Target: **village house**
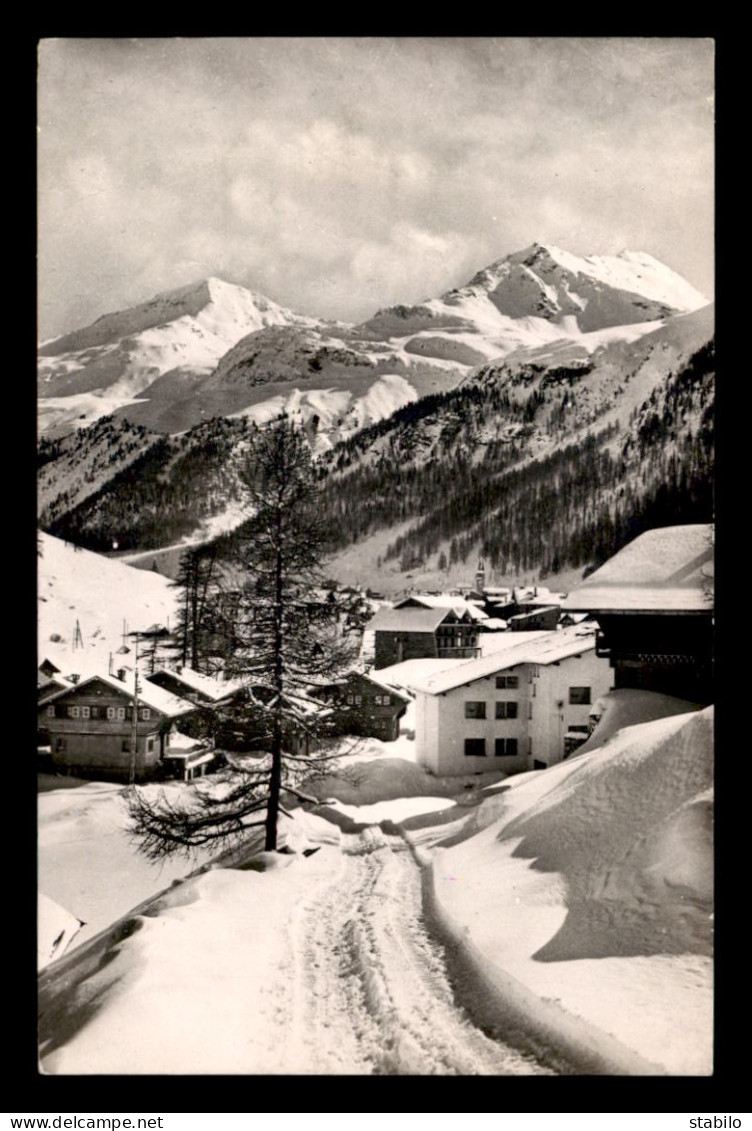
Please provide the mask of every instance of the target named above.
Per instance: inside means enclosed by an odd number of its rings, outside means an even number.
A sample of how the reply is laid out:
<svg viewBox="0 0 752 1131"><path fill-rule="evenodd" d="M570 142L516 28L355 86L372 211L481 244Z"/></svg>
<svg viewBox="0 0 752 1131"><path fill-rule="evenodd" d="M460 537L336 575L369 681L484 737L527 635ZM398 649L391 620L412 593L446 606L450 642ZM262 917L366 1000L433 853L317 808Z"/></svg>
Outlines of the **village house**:
<svg viewBox="0 0 752 1131"><path fill-rule="evenodd" d="M596 654L594 630L584 627L510 637L508 646L485 657L448 666L443 670L410 679L416 695L416 760L437 775L466 774L496 768L508 773L545 768L559 762L589 736L591 705L613 686L608 663ZM389 679L400 677L393 669Z"/></svg>
<svg viewBox="0 0 752 1131"><path fill-rule="evenodd" d="M556 605L537 607L525 612L518 613L509 617L507 621L508 628L513 632L550 631L556 629L560 616L560 606Z"/></svg>
<svg viewBox="0 0 752 1131"><path fill-rule="evenodd" d="M126 781L130 778L132 755L132 739L135 733L136 745L134 772L137 781L155 775L169 750L171 733L176 720L184 718L195 709L193 704L151 684L148 680L139 681L138 691L132 674L121 671L122 678L97 673L58 690L38 702L39 724L49 735L51 765L82 776Z"/></svg>
<svg viewBox="0 0 752 1131"><path fill-rule="evenodd" d="M434 657L470 658L478 655L479 620L467 609L456 609L444 606L430 607L415 598L409 598L398 607L381 607L367 626L374 634L374 666L376 670L413 658Z"/></svg>
<svg viewBox="0 0 752 1131"><path fill-rule="evenodd" d="M599 656L607 658L614 672L614 688L637 688L667 694L700 704L713 702L713 526L708 523L654 529L643 533L587 578L563 603L566 611L591 613L599 624L596 649Z"/></svg>
<svg viewBox="0 0 752 1131"><path fill-rule="evenodd" d="M311 689L311 695L334 707L333 724L340 733L366 737L375 737L386 742L396 740L399 734L399 721L405 713L409 702L409 697L370 674L354 671L326 686Z"/></svg>
<svg viewBox="0 0 752 1131"><path fill-rule="evenodd" d="M266 708L274 694L267 685L235 685L216 706L214 737L217 749L227 753L264 754L270 749L271 733L270 714ZM321 746L321 734L327 730L332 708L307 694L287 693L282 696L285 719L282 734L284 748L289 754L307 756L316 751Z"/></svg>

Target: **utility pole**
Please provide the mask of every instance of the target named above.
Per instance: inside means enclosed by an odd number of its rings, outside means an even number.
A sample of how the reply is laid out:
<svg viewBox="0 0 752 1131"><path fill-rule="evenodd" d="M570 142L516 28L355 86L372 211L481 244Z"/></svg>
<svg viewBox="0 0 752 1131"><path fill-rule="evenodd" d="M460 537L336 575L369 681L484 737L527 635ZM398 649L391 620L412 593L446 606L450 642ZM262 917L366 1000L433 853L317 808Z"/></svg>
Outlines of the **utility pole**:
<svg viewBox="0 0 752 1131"><path fill-rule="evenodd" d="M132 718L130 748L130 761L129 784L132 789L135 784L135 778L137 751L137 747L138 695L139 688L138 679L138 638L136 638L136 644L134 678L134 690L132 704Z"/></svg>

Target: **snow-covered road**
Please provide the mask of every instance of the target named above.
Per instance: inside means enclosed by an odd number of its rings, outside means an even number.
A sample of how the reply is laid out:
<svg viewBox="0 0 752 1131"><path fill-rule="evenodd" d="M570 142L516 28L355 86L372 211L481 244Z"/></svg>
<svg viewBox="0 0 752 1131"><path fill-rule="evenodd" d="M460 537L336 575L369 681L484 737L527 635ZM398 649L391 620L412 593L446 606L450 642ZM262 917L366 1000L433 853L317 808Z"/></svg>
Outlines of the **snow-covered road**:
<svg viewBox="0 0 752 1131"><path fill-rule="evenodd" d="M376 825L356 835L343 835L340 865L328 884L316 887L296 908L283 966L289 979L284 1049L279 1050L290 1072L326 1074L516 1075L549 1073L533 1059L483 1034L456 1004L440 947L430 938L422 920L421 873L404 838L386 834Z"/></svg>
<svg viewBox="0 0 752 1131"><path fill-rule="evenodd" d="M84 979L72 979L64 961L50 965L40 983L40 1031L44 1069L52 1074L117 1072L229 1072L334 1075L550 1075L552 1069L481 1031L455 1000L441 947L431 938L423 919L421 870L406 839L373 824L357 833L337 833L308 861L299 854L271 858L260 874L251 861L249 870L217 869L175 888L150 911L114 930L110 961L85 946L71 957ZM93 997L101 1004L95 1016L87 1005ZM114 1046L107 1036L115 1030L120 1035ZM148 1051L144 1047L144 1024L149 1032ZM202 954L201 974L194 956Z"/></svg>

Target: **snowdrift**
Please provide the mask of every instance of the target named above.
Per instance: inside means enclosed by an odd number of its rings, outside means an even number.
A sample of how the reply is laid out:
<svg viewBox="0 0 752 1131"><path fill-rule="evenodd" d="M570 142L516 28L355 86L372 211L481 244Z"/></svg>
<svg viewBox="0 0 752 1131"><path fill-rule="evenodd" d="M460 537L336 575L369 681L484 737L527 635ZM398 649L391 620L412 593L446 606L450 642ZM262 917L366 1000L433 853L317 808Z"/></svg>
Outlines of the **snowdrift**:
<svg viewBox="0 0 752 1131"><path fill-rule="evenodd" d="M40 891L38 895L37 926L37 970L41 970L54 960L62 955L82 925L82 921Z"/></svg>
<svg viewBox="0 0 752 1131"><path fill-rule="evenodd" d="M712 708L624 728L600 748L541 773L520 775L506 782L488 803L495 819L481 832L434 854L430 870L434 913L498 1005L546 1042L553 1042L586 1071L619 1074L705 1075L712 1072Z"/></svg>
<svg viewBox="0 0 752 1131"><path fill-rule="evenodd" d="M505 775L500 771L454 776L450 778L432 776L425 768L403 758L384 755L312 778L306 785L306 792L322 801L333 797L346 805L367 806L394 799L419 797L454 798L465 790L476 794L484 786L504 779Z"/></svg>

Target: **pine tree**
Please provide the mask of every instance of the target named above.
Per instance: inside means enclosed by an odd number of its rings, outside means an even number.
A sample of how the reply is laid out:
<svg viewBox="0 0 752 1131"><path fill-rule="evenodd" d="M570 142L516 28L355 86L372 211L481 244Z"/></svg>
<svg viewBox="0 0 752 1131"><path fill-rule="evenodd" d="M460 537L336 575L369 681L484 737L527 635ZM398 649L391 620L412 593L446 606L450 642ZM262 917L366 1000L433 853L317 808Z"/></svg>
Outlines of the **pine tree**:
<svg viewBox="0 0 752 1131"><path fill-rule="evenodd" d="M284 414L252 442L242 476L253 515L236 541L234 560L223 573L233 620L233 651L226 673L242 683L242 693L230 697L218 711L219 724L250 728L264 745L263 755L235 761L229 772L227 793L197 786L183 802L152 801L136 790L130 801L130 815L142 851L152 859L204 845L242 840L252 827L265 827L265 850L275 851L282 790L297 794L306 776L332 756L320 751L312 755L298 752L298 738L325 736L327 725L319 704L309 693L312 685L329 683L353 659L353 645L343 640L329 596L318 591L323 584L322 559L323 529L311 467L310 451L302 435Z"/></svg>
<svg viewBox="0 0 752 1131"><path fill-rule="evenodd" d="M219 584L216 545L186 550L181 556L175 586L183 590L179 601L176 633L179 643L181 664L190 666L195 670L204 670L211 647L216 598Z"/></svg>

